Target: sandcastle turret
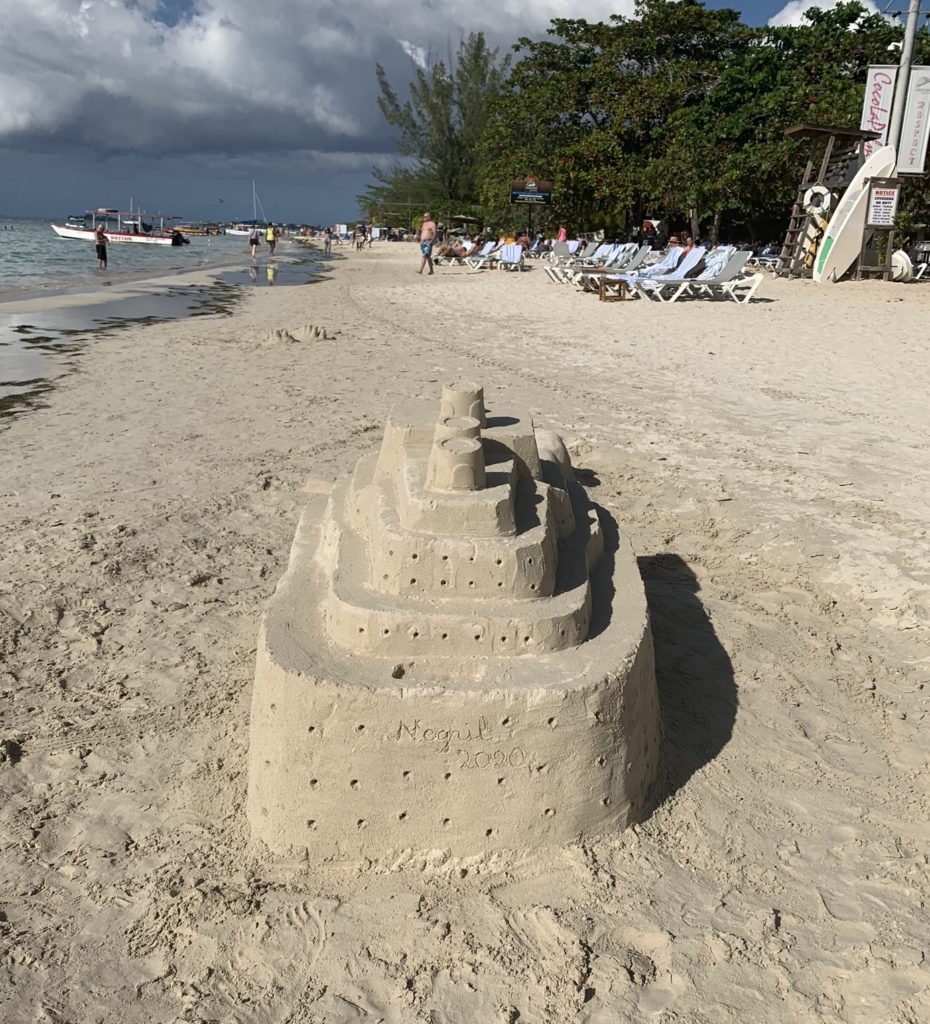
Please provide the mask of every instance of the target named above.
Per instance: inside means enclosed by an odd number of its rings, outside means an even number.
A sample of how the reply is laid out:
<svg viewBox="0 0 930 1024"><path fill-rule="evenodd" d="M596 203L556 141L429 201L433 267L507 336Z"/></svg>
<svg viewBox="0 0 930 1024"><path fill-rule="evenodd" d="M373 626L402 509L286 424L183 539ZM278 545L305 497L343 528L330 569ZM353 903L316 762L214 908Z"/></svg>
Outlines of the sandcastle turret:
<svg viewBox="0 0 930 1024"><path fill-rule="evenodd" d="M462 381L443 388L440 407L417 400L392 410L380 450L362 458L351 475L338 481L329 497L311 502L298 528L288 569L266 611L259 641L252 714L248 811L254 834L276 849L306 847L324 856L443 846L465 855L490 847L566 842L637 820L657 770L659 721L651 638L642 586L631 550L575 480L561 439L537 432L526 414L488 415L480 386Z"/></svg>

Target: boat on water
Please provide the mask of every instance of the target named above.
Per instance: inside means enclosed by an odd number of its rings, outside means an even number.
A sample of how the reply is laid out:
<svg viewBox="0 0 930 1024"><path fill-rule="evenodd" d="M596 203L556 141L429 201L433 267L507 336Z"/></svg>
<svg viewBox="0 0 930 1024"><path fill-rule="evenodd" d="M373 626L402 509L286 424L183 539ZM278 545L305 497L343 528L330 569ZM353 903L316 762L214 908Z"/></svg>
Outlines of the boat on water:
<svg viewBox="0 0 930 1024"><path fill-rule="evenodd" d="M136 243L174 246L186 244L187 240L181 232L170 225L179 218L156 214L148 214L137 210L128 212L107 208L100 208L81 215L70 215L64 224L51 223L51 227L59 237L92 241L97 227L102 225L109 241L113 243Z"/></svg>
<svg viewBox="0 0 930 1024"><path fill-rule="evenodd" d="M235 236L249 236L255 227L266 228L268 221L257 192L254 179L252 179L252 190L253 218L249 221L242 221L226 226L225 234ZM260 209L262 219L257 218Z"/></svg>
<svg viewBox="0 0 930 1024"><path fill-rule="evenodd" d="M174 230L179 231L186 236L208 237L213 236L217 236L223 233L222 229L218 223L214 222L195 222L193 223L182 223L175 225Z"/></svg>
<svg viewBox="0 0 930 1024"><path fill-rule="evenodd" d="M227 225L225 229L225 234L232 236L250 236L254 226L264 229L265 224L257 222L254 225L247 222L241 222L231 225Z"/></svg>

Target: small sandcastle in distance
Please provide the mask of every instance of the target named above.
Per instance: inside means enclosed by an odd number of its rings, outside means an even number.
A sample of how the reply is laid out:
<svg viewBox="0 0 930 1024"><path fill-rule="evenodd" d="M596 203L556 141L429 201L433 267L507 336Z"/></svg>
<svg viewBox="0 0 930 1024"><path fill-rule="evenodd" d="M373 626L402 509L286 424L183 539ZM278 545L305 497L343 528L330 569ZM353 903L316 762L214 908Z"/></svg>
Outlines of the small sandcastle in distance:
<svg viewBox="0 0 930 1024"><path fill-rule="evenodd" d="M288 568L266 610L259 639L251 722L248 814L254 836L278 852L301 846L317 856L380 855L392 850L449 848L455 855L577 841L637 821L658 768L659 720L652 642L644 594L633 553L576 481L564 446L556 434L535 430L529 415L486 415L482 388L467 382L444 386L438 417L434 402L409 401L391 411L380 450L367 456L325 496L312 498L297 530Z"/></svg>

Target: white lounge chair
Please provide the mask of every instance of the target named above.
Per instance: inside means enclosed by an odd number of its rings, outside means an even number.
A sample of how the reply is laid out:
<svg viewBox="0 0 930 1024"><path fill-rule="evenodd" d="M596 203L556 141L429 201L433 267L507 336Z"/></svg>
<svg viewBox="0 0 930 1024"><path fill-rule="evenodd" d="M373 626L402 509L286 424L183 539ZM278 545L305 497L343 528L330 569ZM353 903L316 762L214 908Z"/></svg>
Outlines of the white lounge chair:
<svg viewBox="0 0 930 1024"><path fill-rule="evenodd" d="M618 275L619 280L625 281L631 292L647 299L651 290L655 290L657 285L661 283L663 288L670 283L680 283L686 280L686 276L704 257L706 251L704 247L698 246L691 250L681 261L671 274Z"/></svg>
<svg viewBox="0 0 930 1024"><path fill-rule="evenodd" d="M577 251L571 255L569 262L573 265L585 262L593 258L596 252L602 247L600 242L588 242L582 248L580 245Z"/></svg>
<svg viewBox="0 0 930 1024"><path fill-rule="evenodd" d="M612 287L616 286L620 283L627 285L631 278L643 278L673 273L683 258L683 248L679 246L674 246L667 251L662 258L648 265L639 264L635 270L613 270L609 273L601 274L600 278ZM599 291L600 281L595 281L592 290ZM651 251L651 246L644 246L641 248ZM644 255L648 256L648 252Z"/></svg>
<svg viewBox="0 0 930 1024"><path fill-rule="evenodd" d="M719 280L696 280L691 282L691 289L695 295L705 295L710 298L731 299L737 303L748 304L752 299L764 278L764 274L759 272L749 275L742 273L742 268L738 269L736 273L726 273L732 269L729 263L725 272L721 274ZM744 253L737 253L731 262L735 262Z"/></svg>
<svg viewBox="0 0 930 1024"><path fill-rule="evenodd" d="M729 281L741 272L750 253L740 254L731 246L720 246L704 254L704 266L697 275L691 276L697 268L696 264L682 273L678 270L672 275L642 282L641 292L660 302L676 302L680 297L690 294L696 294L696 285L702 281Z"/></svg>
<svg viewBox="0 0 930 1024"><path fill-rule="evenodd" d="M651 263L645 264L636 272L636 277L658 276L671 273L677 268L683 257L683 246L673 246L659 259Z"/></svg>
<svg viewBox="0 0 930 1024"><path fill-rule="evenodd" d="M573 256L560 253L550 265L544 269L547 277L555 283L564 284L573 280L578 268L587 265L596 258L601 251L607 252L613 247L593 242L588 244L584 250ZM559 243L569 247L573 243Z"/></svg>
<svg viewBox="0 0 930 1024"><path fill-rule="evenodd" d="M914 281L920 281L928 271L928 267L930 267L930 242L925 241L917 244L912 252L912 260L914 271Z"/></svg>
<svg viewBox="0 0 930 1024"><path fill-rule="evenodd" d="M443 264L464 266L468 257L474 255L475 245L471 242L465 242L463 245L464 251L463 255L459 256L452 255L448 256L437 255L432 258L435 264Z"/></svg>
<svg viewBox="0 0 930 1024"><path fill-rule="evenodd" d="M524 251L522 246L515 243L511 243L501 247L495 255L496 256L495 265L500 270L520 271L524 270Z"/></svg>
<svg viewBox="0 0 930 1024"><path fill-rule="evenodd" d="M619 246L613 256L599 268L594 270L584 270L574 275L573 281L581 290L599 292L601 280L606 277L632 273L638 270L652 249L648 244L637 247L635 243L627 243Z"/></svg>
<svg viewBox="0 0 930 1024"><path fill-rule="evenodd" d="M493 255L500 247L500 242L488 241L478 253L473 256L466 257L465 263L472 269L477 270L481 269L489 264Z"/></svg>
<svg viewBox="0 0 930 1024"><path fill-rule="evenodd" d="M619 292L623 289L633 290L630 286L631 280L653 277L673 272L683 258L683 246L672 246L660 260L646 266L637 263L637 269L630 271L603 273L585 276L584 289L597 293L604 292ZM633 259L642 261L652 250L650 245L644 245Z"/></svg>
<svg viewBox="0 0 930 1024"><path fill-rule="evenodd" d="M562 242L556 242L553 247L550 257L550 262L557 264L562 264L570 262L578 251L580 246L580 242L576 240Z"/></svg>
<svg viewBox="0 0 930 1024"><path fill-rule="evenodd" d="M574 262L574 266L583 266L598 265L608 261L612 258L618 249L617 245L610 243L602 243L598 246L595 242L596 247L594 252L589 255L583 255L577 258Z"/></svg>

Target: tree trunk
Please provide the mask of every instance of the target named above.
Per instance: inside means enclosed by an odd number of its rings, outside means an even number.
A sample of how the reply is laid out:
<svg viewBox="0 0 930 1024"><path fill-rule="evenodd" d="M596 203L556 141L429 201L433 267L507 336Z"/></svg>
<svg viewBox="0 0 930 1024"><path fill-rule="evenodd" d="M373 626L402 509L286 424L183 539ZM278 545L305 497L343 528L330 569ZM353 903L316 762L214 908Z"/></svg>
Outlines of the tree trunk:
<svg viewBox="0 0 930 1024"><path fill-rule="evenodd" d="M714 212L713 223L711 229L711 242L716 246L719 242L719 238L721 218L722 215L719 209Z"/></svg>
<svg viewBox="0 0 930 1024"><path fill-rule="evenodd" d="M700 239L700 223L698 213L698 209L695 207L691 207L689 211L691 230L691 234L694 239Z"/></svg>

